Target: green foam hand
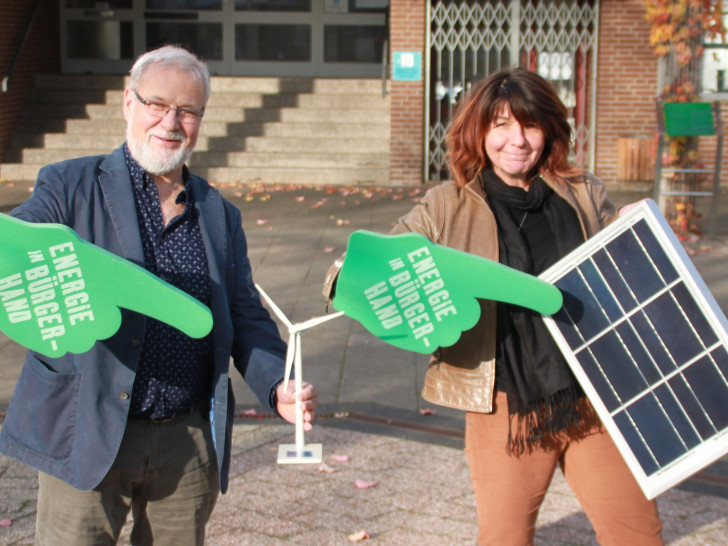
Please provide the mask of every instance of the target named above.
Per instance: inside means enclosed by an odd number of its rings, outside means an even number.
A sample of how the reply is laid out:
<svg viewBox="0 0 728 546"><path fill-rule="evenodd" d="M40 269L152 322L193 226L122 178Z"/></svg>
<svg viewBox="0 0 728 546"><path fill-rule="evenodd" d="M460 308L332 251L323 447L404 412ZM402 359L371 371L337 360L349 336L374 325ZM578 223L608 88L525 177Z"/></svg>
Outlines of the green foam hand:
<svg viewBox="0 0 728 546"><path fill-rule="evenodd" d="M437 347L453 346L463 332L473 327L479 319L481 309L477 299L486 299L515 304L545 314L555 314L562 307L562 294L556 287L533 276L481 257L435 244L420 234L383 235L365 231L356 231L350 237L346 257L338 278L333 303L337 310L358 321L375 336L399 348L425 354L433 352Z"/></svg>
<svg viewBox="0 0 728 546"><path fill-rule="evenodd" d="M204 337L213 328L211 311L196 299L129 261L81 239L71 228L58 224L33 224L0 213L0 231L2 238L0 249L0 329L12 339L28 348L50 357L58 357L68 352L81 353L88 351L96 341L108 338L118 330L121 322L120 308L136 311L168 324L195 338Z"/></svg>

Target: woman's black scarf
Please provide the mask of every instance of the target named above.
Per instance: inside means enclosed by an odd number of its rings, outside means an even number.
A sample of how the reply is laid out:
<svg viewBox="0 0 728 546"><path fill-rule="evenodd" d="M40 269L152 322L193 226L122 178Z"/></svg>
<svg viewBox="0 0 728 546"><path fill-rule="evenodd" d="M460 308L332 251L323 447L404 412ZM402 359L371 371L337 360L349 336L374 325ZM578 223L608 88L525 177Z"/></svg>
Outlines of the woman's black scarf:
<svg viewBox="0 0 728 546"><path fill-rule="evenodd" d="M508 410L511 417L508 444L508 453L521 454L542 441L546 434L561 431L579 422L580 418L576 400L583 394L538 312L515 305L499 303L497 320L496 389L508 394ZM505 184L493 171L489 170L482 173L483 187L495 216L498 227L500 262L508 266L536 276L584 241L576 212L539 177L532 181L528 191Z"/></svg>

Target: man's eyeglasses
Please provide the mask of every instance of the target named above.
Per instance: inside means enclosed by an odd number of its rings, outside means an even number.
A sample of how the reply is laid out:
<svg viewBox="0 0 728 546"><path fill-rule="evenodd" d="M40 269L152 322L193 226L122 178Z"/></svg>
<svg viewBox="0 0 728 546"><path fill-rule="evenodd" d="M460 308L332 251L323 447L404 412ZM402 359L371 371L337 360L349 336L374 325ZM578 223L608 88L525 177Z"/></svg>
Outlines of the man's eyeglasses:
<svg viewBox="0 0 728 546"><path fill-rule="evenodd" d="M146 100L141 97L136 90L132 89L133 92L139 102L146 107L147 112L158 118L162 118L166 116L170 110L174 111L177 118L181 123L192 123L203 117L204 113L204 108L199 112L186 108L174 108L166 104L158 102Z"/></svg>

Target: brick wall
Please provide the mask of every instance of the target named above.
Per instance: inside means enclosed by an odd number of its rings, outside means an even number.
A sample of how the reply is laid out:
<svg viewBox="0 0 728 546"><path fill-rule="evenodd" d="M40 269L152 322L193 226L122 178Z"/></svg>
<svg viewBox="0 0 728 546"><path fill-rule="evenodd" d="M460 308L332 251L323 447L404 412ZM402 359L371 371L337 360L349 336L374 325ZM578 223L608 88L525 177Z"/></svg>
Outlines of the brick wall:
<svg viewBox="0 0 728 546"><path fill-rule="evenodd" d="M656 96L657 80L657 61L649 45L649 26L644 17L645 11L643 0L605 0L600 3L600 17L596 117L596 155L595 174L607 184L617 184L617 147L619 138L636 135L654 137L656 129L654 100Z"/></svg>
<svg viewBox="0 0 728 546"><path fill-rule="evenodd" d="M617 146L620 138L632 136L645 136L650 142L650 161L655 162L656 125L655 99L657 95L658 63L648 43L650 28L644 17L645 10L642 0L602 0L600 7L600 30L598 64L596 119L596 159L595 172L606 184L627 187L633 182L624 182L617 177ZM701 139L700 156L706 168L712 168L715 157L716 140L712 138ZM721 185L728 186L728 169L724 168L721 174ZM721 109L724 120L728 117L728 104L724 103ZM724 143L723 158L728 158L728 138Z"/></svg>
<svg viewBox="0 0 728 546"><path fill-rule="evenodd" d="M423 183L424 100L425 75L424 70L425 54L426 0L390 0L390 52L403 51L418 51L422 53L423 67L422 81L391 81L390 183L394 185L414 185Z"/></svg>
<svg viewBox="0 0 728 546"><path fill-rule="evenodd" d="M648 42L650 29L644 18L644 5L642 0L602 0L600 7L600 31L598 61L595 150L595 173L608 184L617 184L617 148L620 137L648 136L651 144L655 131L654 101L657 82L657 63ZM417 184L423 182L424 94L424 79L423 82L391 82L391 103L392 107L390 177L392 184ZM391 0L390 51L422 51L425 59L426 0Z"/></svg>
<svg viewBox="0 0 728 546"><path fill-rule="evenodd" d="M0 91L0 161L15 129L27 96L32 87L32 80L36 73L60 73L59 0L40 0L39 9L22 53L16 64L6 92ZM6 77L22 37L35 0L1 0L0 5L0 79Z"/></svg>

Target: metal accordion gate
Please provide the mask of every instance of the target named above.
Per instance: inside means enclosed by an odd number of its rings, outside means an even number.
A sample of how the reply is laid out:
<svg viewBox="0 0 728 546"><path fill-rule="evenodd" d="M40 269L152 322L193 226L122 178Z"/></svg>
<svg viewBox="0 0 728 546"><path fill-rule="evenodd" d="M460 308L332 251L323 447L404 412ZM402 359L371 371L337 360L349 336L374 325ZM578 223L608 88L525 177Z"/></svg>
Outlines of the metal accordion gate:
<svg viewBox="0 0 728 546"><path fill-rule="evenodd" d="M426 88L426 108L425 171L427 180L444 180L449 178L445 145L446 131L457 102L473 83L500 69L519 66L536 72L552 82L569 112L569 120L574 130L572 160L579 166L593 170L593 149L598 12L598 0L432 0L428 7L428 84Z"/></svg>

